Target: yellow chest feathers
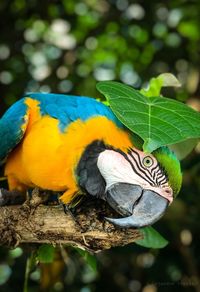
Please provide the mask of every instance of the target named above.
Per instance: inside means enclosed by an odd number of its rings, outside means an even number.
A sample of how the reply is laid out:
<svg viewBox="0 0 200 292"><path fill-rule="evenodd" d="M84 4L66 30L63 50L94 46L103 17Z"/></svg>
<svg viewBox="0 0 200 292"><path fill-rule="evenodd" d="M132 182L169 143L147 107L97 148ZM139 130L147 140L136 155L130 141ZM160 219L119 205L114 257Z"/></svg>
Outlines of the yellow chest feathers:
<svg viewBox="0 0 200 292"><path fill-rule="evenodd" d="M37 186L41 188L56 191L64 191L68 189L78 190L75 174L76 167L85 148L91 143L96 140L103 140L106 144L111 145L124 151L128 148L132 146L128 133L120 129L111 121L104 117L94 117L86 121L77 120L73 122L62 133L59 129L59 121L48 116L32 119L30 125L28 125L25 135L22 141L9 156L6 164L5 173L12 183L15 177L15 184L10 183L10 189L19 188L18 185L22 184L26 186Z"/></svg>

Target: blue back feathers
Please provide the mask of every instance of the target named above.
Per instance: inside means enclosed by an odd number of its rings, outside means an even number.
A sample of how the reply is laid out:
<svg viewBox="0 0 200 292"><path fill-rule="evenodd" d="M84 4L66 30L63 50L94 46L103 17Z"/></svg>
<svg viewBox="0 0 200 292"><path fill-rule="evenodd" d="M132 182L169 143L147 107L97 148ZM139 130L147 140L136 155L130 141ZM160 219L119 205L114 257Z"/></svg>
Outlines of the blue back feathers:
<svg viewBox="0 0 200 292"><path fill-rule="evenodd" d="M25 116L28 108L26 104L24 103L26 98L30 97L31 98L39 101L39 106L41 115L48 115L54 118L59 120L59 127L61 131L64 131L70 123L78 119L84 121L92 117L99 116L104 116L113 121L118 127L122 128L124 127L120 121L116 117L112 112L111 109L102 103L92 98L68 95L59 94L39 93L26 93L24 97L12 105L3 116L0 120L0 161L4 159L11 150L19 143L22 138L24 134L24 130L22 130L22 126L25 121Z"/></svg>
<svg viewBox="0 0 200 292"><path fill-rule="evenodd" d="M29 93L24 96L30 97L39 101L40 103L40 109L41 115L46 115L46 114L59 120L60 123L59 126L62 132L72 122L78 119L84 121L92 117L99 116L104 116L113 121L120 127L124 127L121 123L112 112L111 109L102 103L92 98L83 96L78 96L58 94L40 93Z"/></svg>

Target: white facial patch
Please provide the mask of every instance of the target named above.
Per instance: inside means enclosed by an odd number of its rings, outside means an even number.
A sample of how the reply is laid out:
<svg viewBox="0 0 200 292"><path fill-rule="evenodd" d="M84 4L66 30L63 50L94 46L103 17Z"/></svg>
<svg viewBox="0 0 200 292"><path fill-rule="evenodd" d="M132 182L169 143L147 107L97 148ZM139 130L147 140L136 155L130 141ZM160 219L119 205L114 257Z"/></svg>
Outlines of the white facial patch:
<svg viewBox="0 0 200 292"><path fill-rule="evenodd" d="M143 179L133 172L133 170L129 162L125 159L123 155L113 150L106 150L101 153L100 154L98 158L97 165L100 171L106 182L106 189L110 187L112 185L116 183L122 182L123 183L128 183L140 185L144 185L144 183Z"/></svg>
<svg viewBox="0 0 200 292"><path fill-rule="evenodd" d="M151 155L147 155L139 150L134 150L128 154L124 154L124 155L117 151L111 150L104 150L99 156L97 162L97 166L101 174L104 178L106 182L106 190L116 183L127 183L131 184L140 185L144 189L152 190L167 199L171 203L173 199L173 193L171 189L168 184L167 179L160 168L158 163L156 159Z"/></svg>

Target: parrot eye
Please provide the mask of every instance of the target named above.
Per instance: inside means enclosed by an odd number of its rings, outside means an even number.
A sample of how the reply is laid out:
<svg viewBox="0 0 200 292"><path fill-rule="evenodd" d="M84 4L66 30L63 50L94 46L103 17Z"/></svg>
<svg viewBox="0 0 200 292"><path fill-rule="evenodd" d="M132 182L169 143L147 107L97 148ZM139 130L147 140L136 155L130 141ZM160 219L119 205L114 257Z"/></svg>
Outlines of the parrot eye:
<svg viewBox="0 0 200 292"><path fill-rule="evenodd" d="M146 167L151 167L153 164L153 160L150 156L146 156L143 160L143 165Z"/></svg>

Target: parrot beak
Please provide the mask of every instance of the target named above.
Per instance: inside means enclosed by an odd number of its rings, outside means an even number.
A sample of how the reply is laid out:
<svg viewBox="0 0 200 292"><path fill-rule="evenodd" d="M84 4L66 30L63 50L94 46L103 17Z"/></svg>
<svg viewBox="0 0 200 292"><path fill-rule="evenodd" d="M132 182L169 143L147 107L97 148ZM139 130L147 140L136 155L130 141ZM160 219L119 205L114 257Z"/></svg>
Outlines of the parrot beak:
<svg viewBox="0 0 200 292"><path fill-rule="evenodd" d="M105 196L105 200L109 203L112 208L122 215L127 217L115 219L106 217L105 219L111 223L122 228L134 227L137 228L153 224L163 215L169 205L169 201L165 198L157 193L151 190L146 190L138 185L134 185L126 183L116 183L107 189Z"/></svg>

